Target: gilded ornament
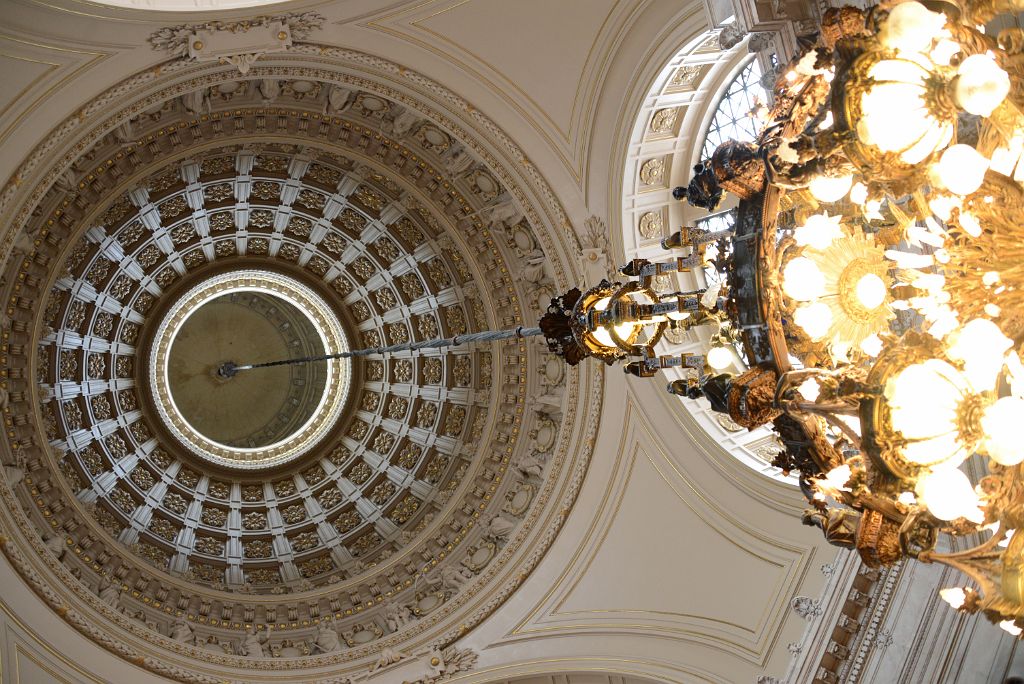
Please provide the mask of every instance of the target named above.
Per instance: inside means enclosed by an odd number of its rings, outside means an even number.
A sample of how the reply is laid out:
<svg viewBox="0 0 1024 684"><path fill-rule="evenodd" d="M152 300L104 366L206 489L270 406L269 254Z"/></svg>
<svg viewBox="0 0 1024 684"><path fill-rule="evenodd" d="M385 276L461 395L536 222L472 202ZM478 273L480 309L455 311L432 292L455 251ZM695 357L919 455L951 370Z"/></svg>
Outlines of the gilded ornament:
<svg viewBox="0 0 1024 684"><path fill-rule="evenodd" d="M663 183L664 179L664 159L660 158L656 158L648 160L641 165L639 173L640 180L647 185L658 185Z"/></svg>
<svg viewBox="0 0 1024 684"><path fill-rule="evenodd" d="M266 514L256 511L251 511L243 514L242 517L242 525L245 530L251 530L249 531L266 529L267 525L267 519Z"/></svg>
<svg viewBox="0 0 1024 684"><path fill-rule="evenodd" d="M223 527L226 523L228 514L226 510L213 506L204 506L200 518L203 524L213 527Z"/></svg>
<svg viewBox="0 0 1024 684"><path fill-rule="evenodd" d="M317 500L321 508L326 511L338 505L343 500L343 496L340 490L334 486L329 486L320 492L317 496Z"/></svg>
<svg viewBox="0 0 1024 684"><path fill-rule="evenodd" d="M423 380L425 384L440 384L442 378L443 368L441 359L433 357L423 360Z"/></svg>
<svg viewBox="0 0 1024 684"><path fill-rule="evenodd" d="M306 519L307 515L305 507L301 504L295 504L285 508L281 511L282 519L288 524L295 524Z"/></svg>
<svg viewBox="0 0 1024 684"><path fill-rule="evenodd" d="M641 216L638 226L638 231L643 238L648 239L660 238L663 234L663 221L662 214L659 210L658 212L646 212Z"/></svg>
<svg viewBox="0 0 1024 684"><path fill-rule="evenodd" d="M677 117L679 109L674 108L663 108L658 110L653 114L650 126L650 130L654 133L662 134L667 133L671 133Z"/></svg>

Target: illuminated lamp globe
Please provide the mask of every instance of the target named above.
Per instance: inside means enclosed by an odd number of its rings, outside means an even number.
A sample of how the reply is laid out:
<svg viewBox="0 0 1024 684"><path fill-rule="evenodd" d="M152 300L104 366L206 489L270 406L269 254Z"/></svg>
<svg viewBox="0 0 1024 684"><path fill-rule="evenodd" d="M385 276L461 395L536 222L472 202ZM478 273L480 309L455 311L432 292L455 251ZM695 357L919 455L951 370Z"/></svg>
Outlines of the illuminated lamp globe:
<svg viewBox="0 0 1024 684"><path fill-rule="evenodd" d="M850 175L839 177L831 177L823 175L819 175L810 181L808 188L811 193L818 201L828 203L839 201L849 192L853 184L853 177Z"/></svg>
<svg viewBox="0 0 1024 684"><path fill-rule="evenodd" d="M976 519L979 514L979 498L966 475L957 468L942 468L933 471L921 479L920 486L920 497L924 504L933 515L941 520L954 520L961 517Z"/></svg>
<svg viewBox="0 0 1024 684"><path fill-rule="evenodd" d="M1012 86L1008 75L988 54L975 54L966 58L960 65L954 87L954 96L959 106L971 114L987 117L1004 101Z"/></svg>
<svg viewBox="0 0 1024 684"><path fill-rule="evenodd" d="M887 293L885 283L877 274L869 273L861 277L858 281L855 287L856 297L860 304L870 311L876 309L884 303Z"/></svg>
<svg viewBox="0 0 1024 684"><path fill-rule="evenodd" d="M591 332L593 337L602 346L613 349L618 347L607 328L602 326ZM626 322L616 325L613 329L618 337L623 340L628 340L637 326L636 323ZM611 297L605 297L594 303L593 308L599 311L607 309L611 302Z"/></svg>
<svg viewBox="0 0 1024 684"><path fill-rule="evenodd" d="M815 303L800 307L794 313L794 320L812 340L817 340L826 336L832 324L832 312L827 304L820 302Z"/></svg>
<svg viewBox="0 0 1024 684"><path fill-rule="evenodd" d="M872 65L867 74L866 87L859 100L860 116L856 125L856 132L860 142L877 147L883 152L899 153L901 161L907 164L917 164L949 144L955 130L946 113L933 110L934 96L930 93L933 65L925 55L913 55L914 59L907 57L883 59Z"/></svg>
<svg viewBox="0 0 1024 684"><path fill-rule="evenodd" d="M788 262L783 271L783 290L786 295L797 301L810 301L821 297L825 291L825 277L815 262L807 257L800 256L792 259Z"/></svg>
<svg viewBox="0 0 1024 684"><path fill-rule="evenodd" d="M946 20L944 15L930 11L921 3L912 1L899 4L891 9L878 34L879 41L887 47L906 52L923 52L928 50L945 26Z"/></svg>
<svg viewBox="0 0 1024 684"><path fill-rule="evenodd" d="M799 246L809 246L820 251L825 249L844 234L841 225L842 215L830 216L826 213L820 214L815 214L807 218L804 224L796 228L794 232L794 238Z"/></svg>
<svg viewBox="0 0 1024 684"><path fill-rule="evenodd" d="M947 340L948 347L947 354L953 360L963 362L965 375L975 391L987 391L995 388L999 376L1005 363L1004 356L1013 345L1013 341L1006 337L995 323L987 319L978 318L970 321L949 336Z"/></svg>
<svg viewBox="0 0 1024 684"><path fill-rule="evenodd" d="M1024 459L1024 443L1021 439L1020 428L1024 423L1024 399L1008 396L1000 399L985 410L980 422L985 434L983 445L985 451L992 460L1004 466L1016 465Z"/></svg>
<svg viewBox="0 0 1024 684"><path fill-rule="evenodd" d="M715 370L723 370L731 366L733 362L733 354L725 347L717 346L711 348L708 352L706 358L708 365Z"/></svg>
<svg viewBox="0 0 1024 684"><path fill-rule="evenodd" d="M940 590L940 597L949 605L954 609L958 609L962 607L966 601L967 595L963 588L957 587L950 588L944 588Z"/></svg>
<svg viewBox="0 0 1024 684"><path fill-rule="evenodd" d="M983 182L985 174L989 166L989 160L979 153L971 145L961 144L955 144L945 150L937 163L932 166L938 181L946 188L957 195L968 195L978 190Z"/></svg>
<svg viewBox="0 0 1024 684"><path fill-rule="evenodd" d="M884 392L889 408L889 421L892 429L900 434L905 442L900 448L900 455L909 462L927 466L945 465L949 467L956 467L970 454L969 450L974 444L964 444L960 429L960 411L966 399L971 393L964 375L952 365L939 359L929 359L923 362L909 365L887 381Z"/></svg>

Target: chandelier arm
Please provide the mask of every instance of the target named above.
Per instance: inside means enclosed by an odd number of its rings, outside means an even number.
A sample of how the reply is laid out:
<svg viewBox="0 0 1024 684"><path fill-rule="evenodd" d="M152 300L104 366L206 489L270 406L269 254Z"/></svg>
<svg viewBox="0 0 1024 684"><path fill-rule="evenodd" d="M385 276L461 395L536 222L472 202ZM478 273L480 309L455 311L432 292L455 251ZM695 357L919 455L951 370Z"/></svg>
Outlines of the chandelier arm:
<svg viewBox="0 0 1024 684"><path fill-rule="evenodd" d="M231 363L224 364L218 372L229 378L239 371L259 368L308 363L406 351L414 351L423 349L456 347L476 342L488 342L537 336L542 334L541 327L520 327L498 331L484 331L459 335L448 338L437 338L415 342L410 342L379 347L367 348L317 356L292 358L253 364L236 365Z"/></svg>
<svg viewBox="0 0 1024 684"><path fill-rule="evenodd" d="M968 560L981 558L990 555L997 557L1003 554L999 551L994 551L1000 541L1004 539L1006 533L996 533L986 541L979 545L966 550L948 553L928 552L928 557L937 562L944 562L950 560Z"/></svg>

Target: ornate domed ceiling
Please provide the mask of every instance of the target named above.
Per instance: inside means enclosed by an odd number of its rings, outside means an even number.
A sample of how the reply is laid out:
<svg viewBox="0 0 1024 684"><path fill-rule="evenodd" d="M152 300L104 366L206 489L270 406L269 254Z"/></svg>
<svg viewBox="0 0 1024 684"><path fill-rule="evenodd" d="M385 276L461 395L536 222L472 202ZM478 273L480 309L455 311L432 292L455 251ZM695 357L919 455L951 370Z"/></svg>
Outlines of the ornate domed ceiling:
<svg viewBox="0 0 1024 684"><path fill-rule="evenodd" d="M226 381L213 372L222 361L257 362L532 324L551 296L573 279L564 215L516 148L468 105L423 78L403 93L386 84L400 68L353 52L301 48L240 76L232 67L176 61L117 86L64 126L25 165L49 168L22 207L23 228L7 265L6 444L8 523L24 535L4 548L15 567L72 625L122 655L172 677L198 680L195 657L218 682L259 658L265 676L365 659L382 649L445 647L495 609L536 564L562 522L582 480L599 410L600 376L596 368L565 369L522 341L249 371ZM114 621L130 636L122 641L104 640L97 621ZM448 111L424 104L428 90Z"/></svg>

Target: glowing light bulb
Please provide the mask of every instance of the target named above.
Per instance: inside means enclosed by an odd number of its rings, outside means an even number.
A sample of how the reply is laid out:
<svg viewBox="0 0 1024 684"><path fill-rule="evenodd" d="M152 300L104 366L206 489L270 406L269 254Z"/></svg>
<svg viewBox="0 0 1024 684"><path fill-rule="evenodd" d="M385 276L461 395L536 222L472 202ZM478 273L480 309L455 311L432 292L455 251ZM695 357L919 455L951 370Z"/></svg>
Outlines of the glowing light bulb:
<svg viewBox="0 0 1024 684"><path fill-rule="evenodd" d="M796 388L798 392L804 399L811 402L816 401L820 392L820 388L817 382L812 378L808 378Z"/></svg>
<svg viewBox="0 0 1024 684"><path fill-rule="evenodd" d="M850 190L853 184L853 176L849 175L835 178L823 175L818 175L810 181L808 188L811 193L818 201L828 203L835 202L843 198Z"/></svg>
<svg viewBox="0 0 1024 684"><path fill-rule="evenodd" d="M824 250L835 240L843 235L841 224L842 215L830 216L826 212L810 216L802 226L797 227L793 234L798 245L811 247L818 250Z"/></svg>
<svg viewBox="0 0 1024 684"><path fill-rule="evenodd" d="M1019 428L1024 422L1024 400L1018 397L1008 396L1000 399L986 409L981 418L980 423L985 435L983 447L988 456L1001 465L1010 466L1024 461L1024 444L1020 439Z"/></svg>
<svg viewBox="0 0 1024 684"><path fill-rule="evenodd" d="M952 40L946 39L941 39L934 47L929 54L930 59L936 64L942 66L949 66L953 57L962 50L960 44Z"/></svg>
<svg viewBox="0 0 1024 684"><path fill-rule="evenodd" d="M901 493L897 498L897 501L905 505L909 506L916 505L917 500L913 492L906 491Z"/></svg>
<svg viewBox="0 0 1024 684"><path fill-rule="evenodd" d="M944 588L940 590L940 597L949 605L955 609L960 609L965 603L967 595L963 588L957 587L952 588Z"/></svg>
<svg viewBox="0 0 1024 684"><path fill-rule="evenodd" d="M999 623L999 627L1008 633L1014 636L1020 636L1024 630L1021 628L1016 626L1015 622L1012 620L1004 620Z"/></svg>
<svg viewBox="0 0 1024 684"><path fill-rule="evenodd" d="M989 161L970 145L962 144L955 144L946 149L937 163L932 167L939 182L950 191L959 195L968 195L978 190L983 182L985 174L989 166Z"/></svg>
<svg viewBox="0 0 1024 684"><path fill-rule="evenodd" d="M976 238L982 234L983 229L979 221L972 213L963 211L959 215L958 221L961 228L970 236Z"/></svg>
<svg viewBox="0 0 1024 684"><path fill-rule="evenodd" d="M979 318L966 323L960 330L950 336L947 354L951 359L964 362L964 372L975 391L985 391L994 388L1003 364L1003 356L1012 345L1012 341L1003 334L997 325L990 320Z"/></svg>
<svg viewBox="0 0 1024 684"><path fill-rule="evenodd" d="M852 186L850 193L850 200L855 204L862 206L868 201L868 188L863 182L857 182Z"/></svg>
<svg viewBox="0 0 1024 684"><path fill-rule="evenodd" d="M783 290L786 295L797 301L810 301L821 296L825 290L825 278L819 268L810 258L800 256L789 261L783 271Z"/></svg>
<svg viewBox="0 0 1024 684"><path fill-rule="evenodd" d="M709 366L716 370L722 370L731 366L733 362L733 354L725 347L717 346L710 349L707 354L706 359Z"/></svg>
<svg viewBox="0 0 1024 684"><path fill-rule="evenodd" d="M881 353L883 345L882 339L876 334L872 334L862 340L859 345L862 352L871 357L876 357Z"/></svg>
<svg viewBox="0 0 1024 684"><path fill-rule="evenodd" d="M919 2L910 1L899 4L892 8L881 29L878 36L880 42L887 47L906 52L922 52L928 50L945 25L945 15L931 11Z"/></svg>
<svg viewBox="0 0 1024 684"><path fill-rule="evenodd" d="M794 313L794 321L814 340L822 339L828 332L832 323L832 313L827 304L819 302L799 307Z"/></svg>
<svg viewBox="0 0 1024 684"><path fill-rule="evenodd" d="M870 311L876 309L884 303L886 297L887 291L885 283L878 275L870 273L861 277L858 281L855 287L855 293L860 304Z"/></svg>
<svg viewBox="0 0 1024 684"><path fill-rule="evenodd" d="M974 54L963 60L958 69L958 74L954 86L954 96L958 104L967 112L988 118L1005 99L1010 90L1011 84L1008 74L1000 68L993 58L986 54Z"/></svg>
<svg viewBox="0 0 1024 684"><path fill-rule="evenodd" d="M966 475L956 468L942 468L931 472L920 480L920 496L925 505L934 516L942 520L953 520L963 517L973 520L979 519L979 498Z"/></svg>
<svg viewBox="0 0 1024 684"><path fill-rule="evenodd" d="M836 467L829 471L824 479L818 480L818 482L826 492L851 491L846 485L853 474L850 465L844 465Z"/></svg>

